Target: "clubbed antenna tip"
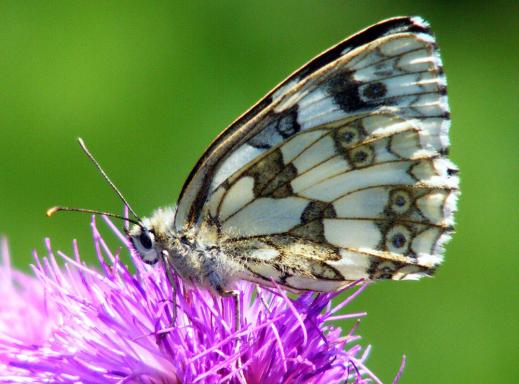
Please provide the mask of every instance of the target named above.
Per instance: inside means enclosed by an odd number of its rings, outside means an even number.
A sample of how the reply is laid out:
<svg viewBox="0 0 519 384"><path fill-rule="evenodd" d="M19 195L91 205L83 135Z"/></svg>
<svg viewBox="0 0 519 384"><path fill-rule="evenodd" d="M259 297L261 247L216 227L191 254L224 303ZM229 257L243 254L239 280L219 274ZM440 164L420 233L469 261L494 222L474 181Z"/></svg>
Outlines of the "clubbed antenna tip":
<svg viewBox="0 0 519 384"><path fill-rule="evenodd" d="M46 216L49 217L50 217L56 213L56 212L60 211L60 207L57 206L49 208L46 212Z"/></svg>

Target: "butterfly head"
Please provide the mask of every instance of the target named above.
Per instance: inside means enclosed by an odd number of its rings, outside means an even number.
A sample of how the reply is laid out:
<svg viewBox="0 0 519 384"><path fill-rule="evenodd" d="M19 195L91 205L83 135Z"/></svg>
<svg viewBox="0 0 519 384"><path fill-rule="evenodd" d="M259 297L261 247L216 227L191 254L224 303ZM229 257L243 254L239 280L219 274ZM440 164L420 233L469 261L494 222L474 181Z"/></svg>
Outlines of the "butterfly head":
<svg viewBox="0 0 519 384"><path fill-rule="evenodd" d="M148 264L155 264L159 260L160 250L156 246L155 234L152 229L146 228L148 227L138 225L134 225L128 233L129 238L132 244L134 249L139 255L144 262Z"/></svg>
<svg viewBox="0 0 519 384"><path fill-rule="evenodd" d="M166 250L171 249L171 244L175 238L173 230L174 208L161 208L154 212L150 218L143 218L140 222L133 225L127 233L134 249L145 263L150 264L154 264L158 262L161 256Z"/></svg>

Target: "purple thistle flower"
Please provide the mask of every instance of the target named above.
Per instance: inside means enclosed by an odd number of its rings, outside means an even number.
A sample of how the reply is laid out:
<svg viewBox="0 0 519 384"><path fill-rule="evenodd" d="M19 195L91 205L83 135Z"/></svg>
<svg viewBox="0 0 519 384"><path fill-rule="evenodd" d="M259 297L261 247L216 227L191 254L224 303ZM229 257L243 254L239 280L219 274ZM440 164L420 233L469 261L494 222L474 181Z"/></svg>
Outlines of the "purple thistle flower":
<svg viewBox="0 0 519 384"><path fill-rule="evenodd" d="M46 241L48 254L43 259L35 254L36 263L33 267L36 278L11 268L5 241L2 248L3 263L0 267L0 383L238 383L245 379L247 383L354 383L381 382L364 364L370 349L356 344L359 338L355 333L358 321L347 335L332 323L336 320L361 318L366 313L337 314L365 288L367 284L354 284L345 290L351 295L334 307L331 300L341 293L319 294L308 292L290 299L283 289L261 288L246 282L239 283L241 314L240 330L236 332L234 300L218 297L205 290L187 286L176 279L176 296L162 268L149 268L132 252L125 237L108 219L103 218L123 244L122 251L130 253L136 273L132 273L119 260L120 251L112 252L98 231L93 218L92 227L95 247L101 269L97 270L86 266L81 260L76 241L73 247L73 258L57 251L64 264L60 266L48 240ZM175 322L173 326L173 304L177 305Z"/></svg>

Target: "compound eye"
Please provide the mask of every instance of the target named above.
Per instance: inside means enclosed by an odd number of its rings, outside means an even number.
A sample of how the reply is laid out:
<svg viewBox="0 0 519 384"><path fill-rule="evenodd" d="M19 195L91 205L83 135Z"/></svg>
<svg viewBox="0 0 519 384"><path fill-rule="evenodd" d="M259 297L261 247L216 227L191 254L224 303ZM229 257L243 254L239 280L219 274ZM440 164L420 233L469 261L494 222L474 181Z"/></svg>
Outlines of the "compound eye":
<svg viewBox="0 0 519 384"><path fill-rule="evenodd" d="M142 231L140 235L139 236L139 240L142 246L145 250L150 250L153 246L153 234L147 231Z"/></svg>

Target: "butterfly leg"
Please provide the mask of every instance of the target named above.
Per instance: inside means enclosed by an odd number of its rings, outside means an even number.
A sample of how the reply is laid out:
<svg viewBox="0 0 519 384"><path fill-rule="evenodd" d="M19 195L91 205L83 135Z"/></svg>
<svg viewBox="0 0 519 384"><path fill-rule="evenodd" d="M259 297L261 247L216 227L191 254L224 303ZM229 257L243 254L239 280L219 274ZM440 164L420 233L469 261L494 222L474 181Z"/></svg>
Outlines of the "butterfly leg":
<svg viewBox="0 0 519 384"><path fill-rule="evenodd" d="M273 314L272 313L268 304L265 300L263 293L260 286L257 283L256 285L256 290L259 298L261 302L269 314Z"/></svg>
<svg viewBox="0 0 519 384"><path fill-rule="evenodd" d="M235 332L238 333L241 329L241 313L240 296L240 292L236 290L224 290L221 286L217 287L217 292L223 297L232 297L233 301L234 301L235 317L234 321L235 325ZM243 364L240 356L237 361L237 365L239 370L239 380L243 383L247 383L246 379L245 379L242 368ZM240 337L237 337L236 342L236 350L240 351L241 345L241 341Z"/></svg>
<svg viewBox="0 0 519 384"><path fill-rule="evenodd" d="M169 282L172 288L172 294L173 308L172 319L170 324L170 328L173 328L175 324L177 315L177 306L176 302L177 288L175 280L172 273L172 267L168 251L162 251L162 261L165 272Z"/></svg>

